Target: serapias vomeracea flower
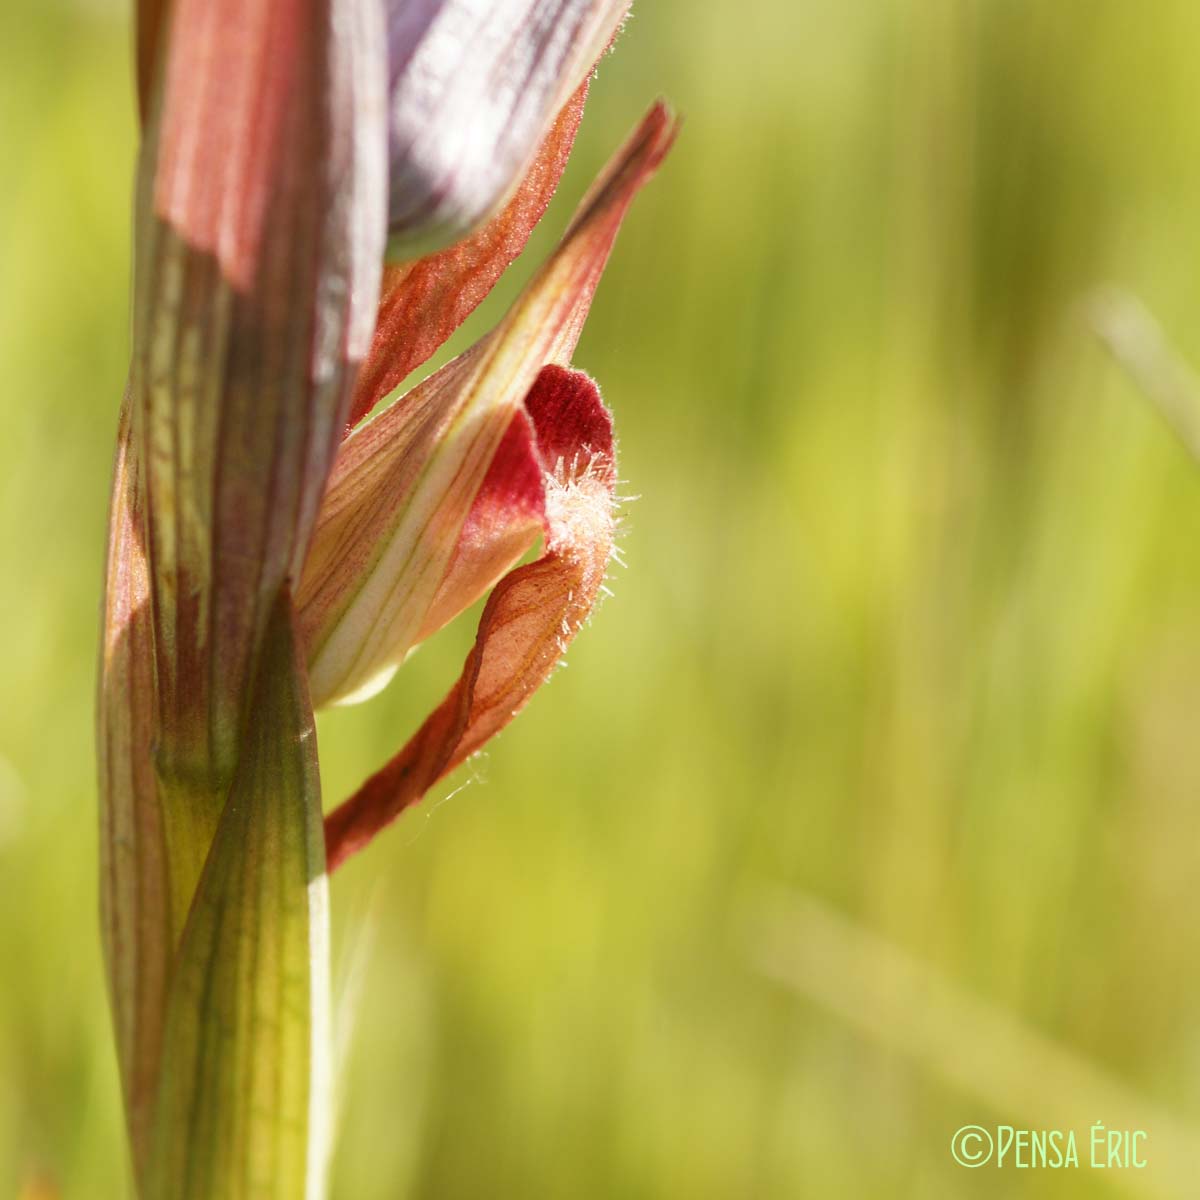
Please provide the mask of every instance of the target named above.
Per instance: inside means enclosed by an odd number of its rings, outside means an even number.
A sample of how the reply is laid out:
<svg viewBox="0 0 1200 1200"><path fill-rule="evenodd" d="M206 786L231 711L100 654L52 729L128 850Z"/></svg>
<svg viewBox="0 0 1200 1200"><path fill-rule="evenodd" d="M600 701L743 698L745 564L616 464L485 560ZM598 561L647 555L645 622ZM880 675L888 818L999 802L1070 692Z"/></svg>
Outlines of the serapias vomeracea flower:
<svg viewBox="0 0 1200 1200"><path fill-rule="evenodd" d="M589 194L559 247L500 324L480 342L349 436L337 458L296 598L315 703L361 698L385 684L409 650L483 595L542 537L544 557L504 577L485 608L474 648L453 691L399 756L330 817L326 827L330 864L336 865L509 721L545 679L596 601L612 548L615 465L611 421L593 381L568 365L625 210L639 186L660 162L673 137L674 125L662 106L653 109Z"/></svg>
<svg viewBox="0 0 1200 1200"><path fill-rule="evenodd" d="M520 252L554 192L579 124L590 71L623 19L626 3L544 0L140 0L137 79L145 132L138 167L132 360L114 471L98 709L104 940L136 1177L143 1198L323 1195L328 1081L326 874L504 726L543 682L594 605L612 548L615 468L611 422L594 382L569 364L583 321L628 203L670 146L675 125L655 106L588 195L558 248L491 334L370 419L365 416L448 338ZM448 696L398 754L323 823L312 706L364 698L387 681L411 648L489 591L474 647ZM517 566L540 538L541 557ZM416 259L413 247L445 247Z"/></svg>

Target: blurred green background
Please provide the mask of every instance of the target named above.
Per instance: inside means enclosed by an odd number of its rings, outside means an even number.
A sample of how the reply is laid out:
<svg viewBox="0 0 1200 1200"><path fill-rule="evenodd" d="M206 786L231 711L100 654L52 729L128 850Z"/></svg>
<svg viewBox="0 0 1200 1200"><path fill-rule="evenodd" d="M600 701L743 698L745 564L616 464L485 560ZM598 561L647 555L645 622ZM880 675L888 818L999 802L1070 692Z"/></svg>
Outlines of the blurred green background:
<svg viewBox="0 0 1200 1200"><path fill-rule="evenodd" d="M1200 7L1192 0L770 0L735 5L642 0L614 56L603 63L570 173L531 251L452 347L484 331L548 247L594 171L656 93L669 95L687 118L676 152L630 216L577 356L616 411L626 483L625 570L562 671L489 753L339 874L332 887L343 1056L334 1197L341 1198L1182 1197L1200 1193L1200 471L1094 337L1086 305L1096 286L1116 283L1143 298L1184 355L1200 362ZM127 10L113 0L4 0L0 17L0 1196L122 1197L127 1168L98 942L92 688L108 471L128 349L129 205L134 145ZM453 679L474 627L470 618L421 650L379 701L322 720L326 797L335 801L398 746ZM950 1156L950 1135L964 1123L1077 1130L1079 1170L962 1169ZM1093 1122L1147 1130L1145 1170L1088 1170L1087 1137Z"/></svg>

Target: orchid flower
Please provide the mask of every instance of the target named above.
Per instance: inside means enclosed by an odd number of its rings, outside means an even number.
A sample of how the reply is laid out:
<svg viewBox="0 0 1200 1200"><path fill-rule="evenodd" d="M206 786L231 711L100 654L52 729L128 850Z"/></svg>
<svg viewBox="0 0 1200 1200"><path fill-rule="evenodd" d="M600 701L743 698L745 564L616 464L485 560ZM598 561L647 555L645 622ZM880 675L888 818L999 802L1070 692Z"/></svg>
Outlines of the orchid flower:
<svg viewBox="0 0 1200 1200"><path fill-rule="evenodd" d="M523 248L559 182L580 120L590 71L624 17L625 0L261 0L142 0L138 7L138 96L144 127L137 182L132 358L114 469L98 702L104 943L135 1173L142 1197L322 1196L328 1147L327 874L506 725L549 674L597 600L612 547L615 464L611 420L595 384L569 361L628 204L670 147L675 123L656 105L588 194L560 244L501 322L474 346L368 420L366 415L451 335ZM324 821L312 706L361 700L388 681L411 648L489 592L474 646L450 693L401 750ZM424 258L386 258L458 237ZM518 566L540 537L542 556Z"/></svg>
<svg viewBox="0 0 1200 1200"><path fill-rule="evenodd" d="M559 247L498 326L481 341L346 438L334 466L295 600L316 704L366 698L388 681L409 650L495 586L461 678L443 704L399 755L331 816L326 844L332 868L507 723L548 675L596 601L612 548L615 463L611 421L594 382L568 364L625 210L642 182L657 166L673 139L673 123L663 107L656 106L589 193ZM546 547L541 560L505 575L541 535Z"/></svg>

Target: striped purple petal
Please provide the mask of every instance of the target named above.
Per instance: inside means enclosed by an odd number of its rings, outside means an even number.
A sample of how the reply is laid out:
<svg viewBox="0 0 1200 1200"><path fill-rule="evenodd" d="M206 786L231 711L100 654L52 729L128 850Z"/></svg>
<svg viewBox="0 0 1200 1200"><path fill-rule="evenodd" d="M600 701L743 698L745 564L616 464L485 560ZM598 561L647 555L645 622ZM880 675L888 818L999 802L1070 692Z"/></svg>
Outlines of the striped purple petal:
<svg viewBox="0 0 1200 1200"><path fill-rule="evenodd" d="M453 239L483 221L503 202L522 177L556 113L588 73L617 30L628 8L628 0L390 0L388 21L390 78L389 118L391 251L406 258Z"/></svg>

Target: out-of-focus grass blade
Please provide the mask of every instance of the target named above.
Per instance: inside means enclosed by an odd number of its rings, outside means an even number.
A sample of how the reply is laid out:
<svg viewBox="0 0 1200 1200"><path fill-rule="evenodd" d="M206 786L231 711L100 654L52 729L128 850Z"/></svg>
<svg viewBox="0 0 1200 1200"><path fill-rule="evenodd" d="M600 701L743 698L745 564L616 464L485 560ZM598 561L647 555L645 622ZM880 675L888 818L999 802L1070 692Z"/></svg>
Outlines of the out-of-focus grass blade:
<svg viewBox="0 0 1200 1200"><path fill-rule="evenodd" d="M1200 1177L1200 1134L1148 1097L1137 1093L1090 1060L1025 1024L1015 1015L970 994L945 975L807 894L785 892L764 894L749 919L750 954L762 973L885 1045L910 1056L921 1067L1002 1118L1024 1128L1075 1130L1082 1155L1088 1155L1089 1126L1099 1118L1108 1130L1146 1130L1152 1147L1153 1171L1107 1171L1113 1186L1142 1200L1172 1200L1193 1193L1194 1181Z"/></svg>
<svg viewBox="0 0 1200 1200"><path fill-rule="evenodd" d="M1136 296L1118 288L1107 288L1093 296L1089 307L1092 327L1113 357L1143 394L1151 400L1194 459L1200 462L1200 379L1169 341L1157 320Z"/></svg>
<svg viewBox="0 0 1200 1200"><path fill-rule="evenodd" d="M328 1097L328 945L324 849L313 722L303 668L296 660L289 603L285 596L277 606L268 631L238 770L201 878L177 956L168 1011L146 1200L240 1200L249 1196L287 1200L323 1194L327 1142L324 1106Z"/></svg>

